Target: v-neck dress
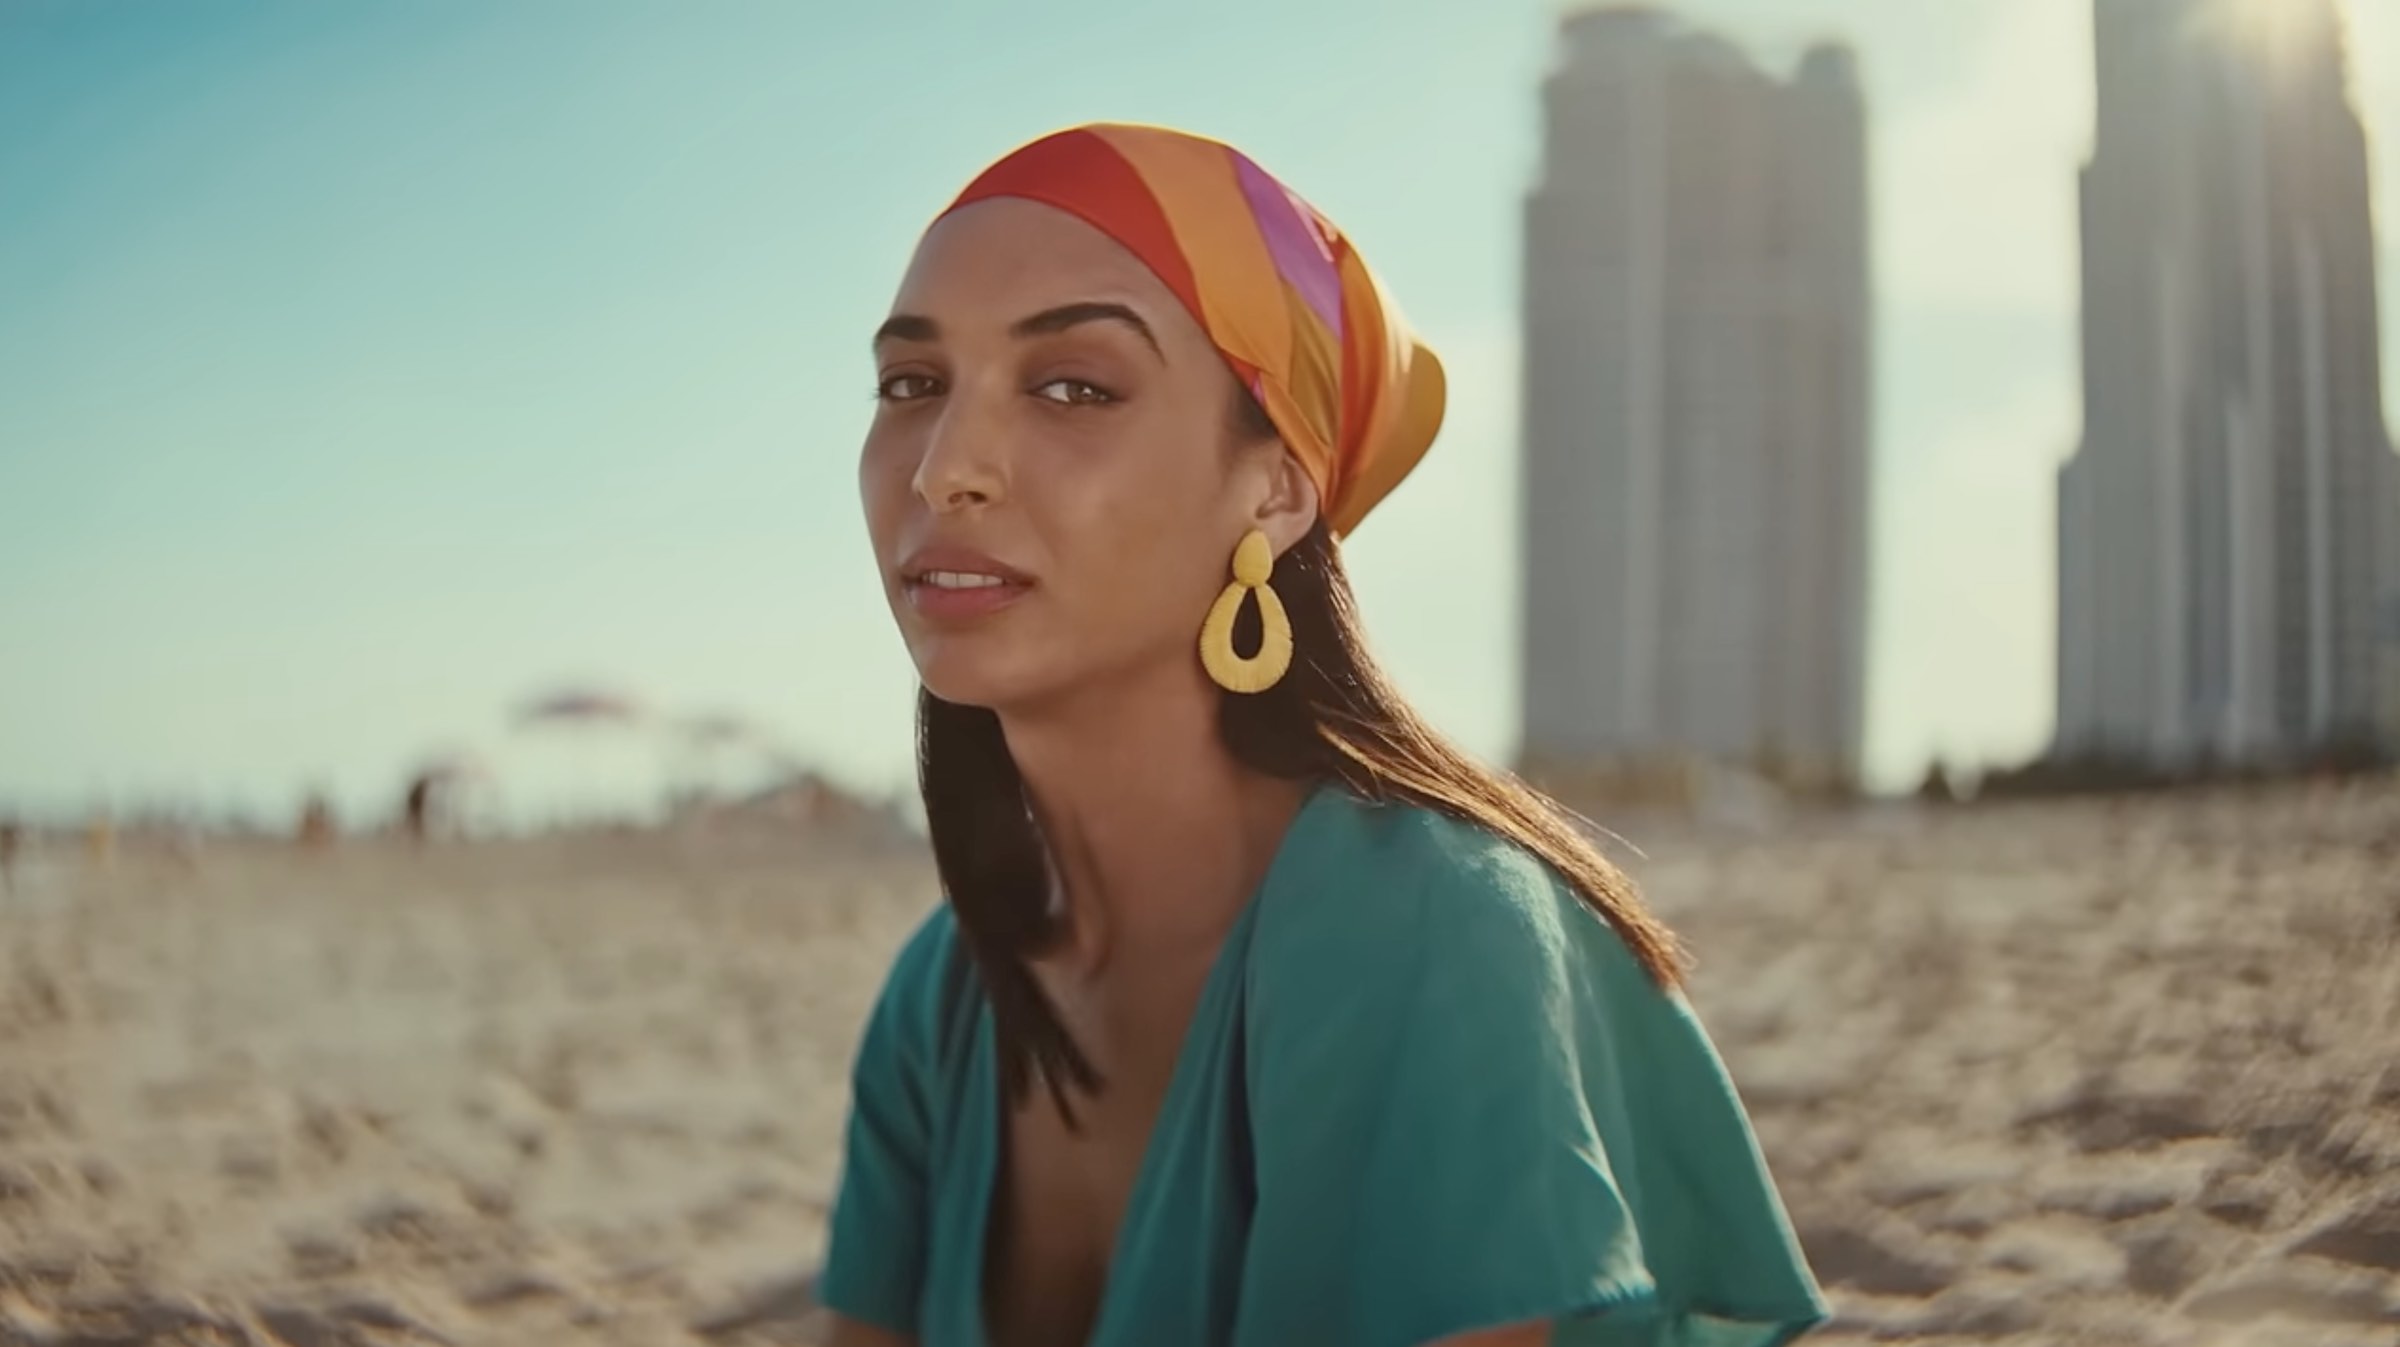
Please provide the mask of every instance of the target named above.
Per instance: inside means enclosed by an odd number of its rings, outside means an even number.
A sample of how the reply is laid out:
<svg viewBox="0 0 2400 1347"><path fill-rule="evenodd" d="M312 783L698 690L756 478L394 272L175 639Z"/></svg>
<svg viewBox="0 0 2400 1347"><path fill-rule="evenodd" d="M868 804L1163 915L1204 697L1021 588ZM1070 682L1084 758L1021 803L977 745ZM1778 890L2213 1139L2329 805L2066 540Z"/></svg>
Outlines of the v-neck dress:
<svg viewBox="0 0 2400 1347"><path fill-rule="evenodd" d="M1768 1347L1789 1342L1828 1317L1731 1080L1688 1000L1653 983L1614 932L1539 858L1484 829L1411 804L1371 803L1331 784L1313 791L1214 960L1126 1205L1089 1347L1413 1347L1477 1328L1544 1320L1557 1344L1627 1347ZM903 949L870 1016L855 1063L845 1163L818 1295L833 1311L937 1347L984 1347L982 1281L1004 1135L992 1020L948 908L938 908Z"/></svg>

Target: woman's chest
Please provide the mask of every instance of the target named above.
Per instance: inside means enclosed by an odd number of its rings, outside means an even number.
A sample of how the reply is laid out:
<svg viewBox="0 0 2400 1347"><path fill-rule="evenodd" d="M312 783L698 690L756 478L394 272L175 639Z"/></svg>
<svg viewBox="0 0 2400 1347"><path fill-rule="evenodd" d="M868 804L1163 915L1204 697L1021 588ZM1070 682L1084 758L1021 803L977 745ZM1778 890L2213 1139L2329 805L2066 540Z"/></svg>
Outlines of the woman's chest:
<svg viewBox="0 0 2400 1347"><path fill-rule="evenodd" d="M1103 1099L1080 1101L1077 1128L1069 1129L1045 1097L1013 1112L1007 1123L990 1215L985 1286L986 1320L992 1347L1016 1347L1020 1344L1081 1343L1090 1339L1108 1283L1120 1230L1138 1183L1164 1091L1152 1091L1148 1100L1127 1098L1122 1089Z"/></svg>
<svg viewBox="0 0 2400 1347"><path fill-rule="evenodd" d="M930 1347L1086 1342L1093 1347L1176 1347L1226 1341L1247 1230L1239 1009L1212 995L1195 1008L1182 1052L1165 1081L1081 1107L1081 1128L1068 1130L1048 1106L1004 1106L988 1014L980 1026L936 1167L934 1233L922 1308L922 1340Z"/></svg>

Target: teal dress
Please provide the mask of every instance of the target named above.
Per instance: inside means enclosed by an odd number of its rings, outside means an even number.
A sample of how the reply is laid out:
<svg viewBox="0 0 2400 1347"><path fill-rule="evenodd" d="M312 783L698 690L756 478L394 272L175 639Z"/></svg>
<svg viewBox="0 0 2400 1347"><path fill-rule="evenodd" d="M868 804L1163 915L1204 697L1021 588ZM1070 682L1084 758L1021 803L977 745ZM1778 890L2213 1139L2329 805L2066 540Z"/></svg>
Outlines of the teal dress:
<svg viewBox="0 0 2400 1347"><path fill-rule="evenodd" d="M1556 1344L1765 1347L1792 1341L1827 1315L1725 1068L1686 1000L1658 989L1611 929L1534 856L1485 830L1409 804L1372 804L1330 785L1312 792L1210 971L1124 1213L1089 1347L1412 1347L1476 1328L1548 1320ZM992 1021L945 906L906 945L870 1017L856 1063L845 1165L818 1294L833 1311L940 1347L984 1347L981 1290L989 1212L1002 1162L1000 1093Z"/></svg>

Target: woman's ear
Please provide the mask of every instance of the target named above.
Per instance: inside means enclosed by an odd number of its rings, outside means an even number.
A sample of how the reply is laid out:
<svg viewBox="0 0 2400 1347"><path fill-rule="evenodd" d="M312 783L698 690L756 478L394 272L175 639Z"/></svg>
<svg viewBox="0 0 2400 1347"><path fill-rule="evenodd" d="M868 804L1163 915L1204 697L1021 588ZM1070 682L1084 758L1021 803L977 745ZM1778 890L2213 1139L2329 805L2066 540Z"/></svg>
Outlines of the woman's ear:
<svg viewBox="0 0 2400 1347"><path fill-rule="evenodd" d="M1250 523L1265 533L1275 554L1279 556L1308 533L1319 518L1321 504L1315 482L1295 456L1277 442L1261 447L1273 452L1261 454L1264 485Z"/></svg>

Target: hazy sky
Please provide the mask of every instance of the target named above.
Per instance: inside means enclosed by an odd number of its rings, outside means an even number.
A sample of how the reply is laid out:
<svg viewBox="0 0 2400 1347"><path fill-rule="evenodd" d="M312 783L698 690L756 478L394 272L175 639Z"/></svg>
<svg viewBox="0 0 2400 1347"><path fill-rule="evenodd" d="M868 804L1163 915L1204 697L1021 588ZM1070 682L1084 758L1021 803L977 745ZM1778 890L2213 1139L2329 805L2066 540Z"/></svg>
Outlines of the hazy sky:
<svg viewBox="0 0 2400 1347"><path fill-rule="evenodd" d="M749 714L843 777L879 789L908 780L910 672L875 581L855 500L854 451L871 409L866 340L923 220L983 162L1050 127L1095 118L1165 121L1234 140L1346 226L1452 367L1454 413L1435 451L1350 546L1374 637L1408 691L1477 751L1510 754L1516 725L1515 294L1519 197L1532 178L1537 81L1551 54L1551 0L1226 0L1188 18L1079 0L862 6L723 0L702 7L600 0L390 5L12 0L0 8L0 801L53 810L162 792L284 810L311 781L380 810L416 755L458 746L490 755L525 792L621 788L659 767L654 746L510 732L509 707L563 682L621 687L667 710ZM2051 723L2052 470L2076 439L2074 174L2091 135L2089 0L1715 0L1685 6L1783 66L1812 36L1845 35L1861 49L1871 103L1879 321L1870 760L1879 781L1907 780L1931 753L2006 759L2035 751ZM2400 211L2400 0L2351 0L2358 87L2376 142L2380 217ZM2385 313L2397 312L2398 229L2384 229Z"/></svg>

